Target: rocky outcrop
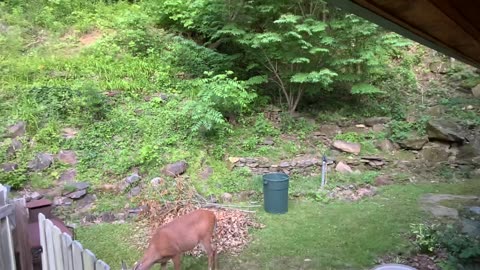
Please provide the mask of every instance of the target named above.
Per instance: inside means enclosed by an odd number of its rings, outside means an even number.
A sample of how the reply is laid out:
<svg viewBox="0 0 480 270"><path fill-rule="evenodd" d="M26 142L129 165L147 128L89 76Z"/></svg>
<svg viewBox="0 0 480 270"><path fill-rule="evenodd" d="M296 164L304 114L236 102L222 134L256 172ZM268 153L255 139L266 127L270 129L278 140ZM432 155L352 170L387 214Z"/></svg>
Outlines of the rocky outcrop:
<svg viewBox="0 0 480 270"><path fill-rule="evenodd" d="M426 143L428 142L428 138L425 136L421 136L419 135L415 132L410 132L412 133L408 134L406 139L399 141L398 142L399 146L404 149L409 150L421 150Z"/></svg>
<svg viewBox="0 0 480 270"><path fill-rule="evenodd" d="M467 135L465 131L461 126L450 120L442 119L430 119L427 124L427 135L430 140L436 140L450 142L455 142L462 143L467 141Z"/></svg>
<svg viewBox="0 0 480 270"><path fill-rule="evenodd" d="M333 142L332 146L337 149L342 151L345 152L357 155L360 153L361 149L361 145L358 143L351 143L339 140L337 140Z"/></svg>
<svg viewBox="0 0 480 270"><path fill-rule="evenodd" d="M432 163L447 162L451 153L449 150L450 146L447 144L439 143L429 143L423 147L419 154L420 157L425 161L429 163Z"/></svg>
<svg viewBox="0 0 480 270"><path fill-rule="evenodd" d="M364 124L369 127L372 127L376 125L380 124L382 125L387 123L391 121L391 118L387 117L372 117L364 120Z"/></svg>
<svg viewBox="0 0 480 270"><path fill-rule="evenodd" d="M53 157L51 154L43 153L39 153L33 160L28 163L28 168L32 171L39 171L43 170L47 168L51 165L53 161Z"/></svg>

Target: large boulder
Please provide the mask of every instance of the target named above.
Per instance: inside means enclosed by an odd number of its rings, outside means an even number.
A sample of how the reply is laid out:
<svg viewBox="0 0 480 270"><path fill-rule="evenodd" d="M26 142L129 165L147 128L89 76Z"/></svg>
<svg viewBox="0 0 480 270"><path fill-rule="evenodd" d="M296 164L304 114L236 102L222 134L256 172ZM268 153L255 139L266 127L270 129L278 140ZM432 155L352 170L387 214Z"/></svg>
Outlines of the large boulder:
<svg viewBox="0 0 480 270"><path fill-rule="evenodd" d="M353 173L353 171L351 167L343 162L339 162L336 166L335 169L337 172L342 173Z"/></svg>
<svg viewBox="0 0 480 270"><path fill-rule="evenodd" d="M462 145L458 148L458 152L456 156L456 163L465 164L469 164L480 165L480 138L477 134L471 142Z"/></svg>
<svg viewBox="0 0 480 270"><path fill-rule="evenodd" d="M404 149L409 150L421 150L423 147L428 141L428 137L426 136L421 136L417 134L419 133L413 132L412 132L408 134L406 139L399 141L398 142L399 146Z"/></svg>
<svg viewBox="0 0 480 270"><path fill-rule="evenodd" d="M389 117L372 117L364 120L364 124L369 127L372 127L379 124L385 124L391 121L391 118Z"/></svg>
<svg viewBox="0 0 480 270"><path fill-rule="evenodd" d="M375 143L375 146L380 150L387 153L393 152L395 150L395 146L391 141L387 139L383 139Z"/></svg>
<svg viewBox="0 0 480 270"><path fill-rule="evenodd" d="M425 161L429 163L433 163L444 162L448 161L450 153L448 144L436 143L429 143L423 147L420 153L420 157Z"/></svg>
<svg viewBox="0 0 480 270"><path fill-rule="evenodd" d="M480 84L476 86L471 90L474 97L480 97Z"/></svg>
<svg viewBox="0 0 480 270"><path fill-rule="evenodd" d="M53 157L51 154L43 153L39 153L33 160L28 163L28 168L32 171L39 171L43 170L47 168L51 165L53 161Z"/></svg>
<svg viewBox="0 0 480 270"><path fill-rule="evenodd" d="M341 128L339 126L331 124L324 124L319 127L319 130L314 134L318 136L323 135L329 138L332 138L339 134L343 133L342 132Z"/></svg>
<svg viewBox="0 0 480 270"><path fill-rule="evenodd" d="M427 129L428 139L435 140L451 142L457 142L462 143L466 141L467 134L465 130L461 126L454 122L450 120L442 119L430 119L427 124Z"/></svg>
<svg viewBox="0 0 480 270"><path fill-rule="evenodd" d="M351 153L357 155L360 153L361 149L361 145L358 143L351 143L339 140L335 140L337 141L334 141L332 146L335 148L344 152Z"/></svg>
<svg viewBox="0 0 480 270"><path fill-rule="evenodd" d="M174 163L166 165L165 167L162 171L162 173L163 173L167 176L175 177L182 174L187 170L188 166L187 162L185 161L179 161Z"/></svg>
<svg viewBox="0 0 480 270"><path fill-rule="evenodd" d="M24 135L26 131L26 123L22 121L8 127L7 128L7 132L5 135L5 137L13 138L20 137Z"/></svg>

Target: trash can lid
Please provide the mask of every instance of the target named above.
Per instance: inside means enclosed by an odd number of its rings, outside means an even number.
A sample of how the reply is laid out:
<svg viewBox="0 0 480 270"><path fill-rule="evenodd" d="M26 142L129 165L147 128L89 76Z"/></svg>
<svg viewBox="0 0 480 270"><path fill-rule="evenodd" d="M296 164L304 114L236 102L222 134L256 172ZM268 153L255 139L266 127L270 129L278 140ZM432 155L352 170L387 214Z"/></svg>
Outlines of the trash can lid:
<svg viewBox="0 0 480 270"><path fill-rule="evenodd" d="M416 269L406 265L400 264L384 264L379 266L378 266L372 269L373 270L418 270Z"/></svg>
<svg viewBox="0 0 480 270"><path fill-rule="evenodd" d="M30 209L34 209L36 208L48 206L52 205L52 201L51 201L47 199L41 199L39 200L35 200L31 201L26 204L26 207Z"/></svg>

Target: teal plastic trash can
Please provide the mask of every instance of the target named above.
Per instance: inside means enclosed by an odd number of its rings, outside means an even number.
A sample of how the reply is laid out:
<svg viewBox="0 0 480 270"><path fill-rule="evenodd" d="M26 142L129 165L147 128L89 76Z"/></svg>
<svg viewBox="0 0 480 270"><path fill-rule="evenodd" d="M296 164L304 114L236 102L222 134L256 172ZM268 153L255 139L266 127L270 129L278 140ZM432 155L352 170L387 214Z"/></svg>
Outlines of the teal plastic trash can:
<svg viewBox="0 0 480 270"><path fill-rule="evenodd" d="M288 197L289 177L287 174L281 173L271 173L263 175L263 177L264 210L269 213L280 214L288 212Z"/></svg>

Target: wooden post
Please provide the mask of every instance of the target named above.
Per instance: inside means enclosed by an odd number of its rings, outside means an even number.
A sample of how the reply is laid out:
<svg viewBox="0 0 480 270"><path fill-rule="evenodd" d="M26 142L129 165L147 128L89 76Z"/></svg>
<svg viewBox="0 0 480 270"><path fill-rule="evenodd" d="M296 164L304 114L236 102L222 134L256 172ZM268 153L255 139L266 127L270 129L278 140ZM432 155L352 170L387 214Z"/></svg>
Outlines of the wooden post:
<svg viewBox="0 0 480 270"><path fill-rule="evenodd" d="M19 254L19 258L20 268L23 270L33 270L32 260L32 256L29 243L27 237L28 215L25 199L18 199L14 201L15 213L16 227L14 231L14 236L16 244L16 250Z"/></svg>
<svg viewBox="0 0 480 270"><path fill-rule="evenodd" d="M38 216L39 227L39 231L40 241L42 249L41 257L42 263L42 270L50 270L48 266L47 251L47 240L45 234L45 223L46 219L44 215L40 213Z"/></svg>

